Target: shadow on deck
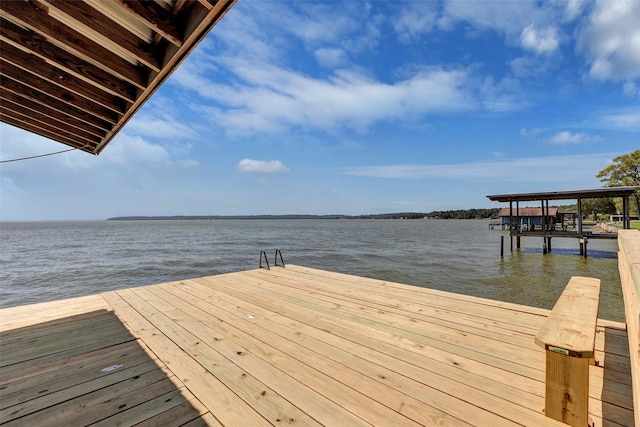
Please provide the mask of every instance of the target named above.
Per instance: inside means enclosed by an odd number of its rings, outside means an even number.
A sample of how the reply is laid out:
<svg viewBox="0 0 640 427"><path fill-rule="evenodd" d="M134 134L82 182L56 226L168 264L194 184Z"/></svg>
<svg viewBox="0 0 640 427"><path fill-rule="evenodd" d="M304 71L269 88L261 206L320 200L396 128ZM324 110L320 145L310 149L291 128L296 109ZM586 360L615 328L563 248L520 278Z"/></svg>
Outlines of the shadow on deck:
<svg viewBox="0 0 640 427"><path fill-rule="evenodd" d="M0 335L0 423L4 426L75 425L131 425L139 423L162 425L178 425L199 419L202 411L189 404L193 397L153 354L132 335L112 311L98 310L4 331ZM2 316L3 323L10 319Z"/></svg>

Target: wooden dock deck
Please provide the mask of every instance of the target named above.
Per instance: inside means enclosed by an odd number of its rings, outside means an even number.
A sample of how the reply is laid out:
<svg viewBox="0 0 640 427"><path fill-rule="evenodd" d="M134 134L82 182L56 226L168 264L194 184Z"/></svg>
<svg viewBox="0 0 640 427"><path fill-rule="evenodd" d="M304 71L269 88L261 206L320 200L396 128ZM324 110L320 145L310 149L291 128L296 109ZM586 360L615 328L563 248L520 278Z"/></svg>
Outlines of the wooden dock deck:
<svg viewBox="0 0 640 427"><path fill-rule="evenodd" d="M469 425L498 427L503 425L562 426L543 415L545 354L533 339L550 311L530 307L289 265L268 270L260 269L109 292L93 296L0 310L0 423L4 426L72 425L303 426L422 426ZM625 324L599 320L596 342L596 366L590 366L590 415L596 426L634 426L629 349Z"/></svg>

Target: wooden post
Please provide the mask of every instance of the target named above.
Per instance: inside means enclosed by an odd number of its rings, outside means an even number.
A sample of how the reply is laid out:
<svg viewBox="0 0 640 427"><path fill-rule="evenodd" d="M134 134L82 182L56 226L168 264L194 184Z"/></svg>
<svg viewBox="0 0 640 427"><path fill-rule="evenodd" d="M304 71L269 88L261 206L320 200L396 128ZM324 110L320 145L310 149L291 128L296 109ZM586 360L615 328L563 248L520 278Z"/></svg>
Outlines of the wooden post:
<svg viewBox="0 0 640 427"><path fill-rule="evenodd" d="M520 236L517 236L516 239L516 248L519 250L521 247L521 240Z"/></svg>
<svg viewBox="0 0 640 427"><path fill-rule="evenodd" d="M500 256L503 257L504 255L504 236L505 235L501 236L501 241Z"/></svg>
<svg viewBox="0 0 640 427"><path fill-rule="evenodd" d="M548 237L547 239L547 243L548 251L551 252L551 237Z"/></svg>
<svg viewBox="0 0 640 427"><path fill-rule="evenodd" d="M584 277L572 277L535 338L535 343L545 349L546 363L545 394L545 412L546 416L569 425L584 427L589 425L588 407L589 395L589 364L594 355L597 317L601 283L600 279Z"/></svg>
<svg viewBox="0 0 640 427"><path fill-rule="evenodd" d="M562 422L571 426L577 426L584 427L589 425L588 409L589 389L589 358L572 357L547 350L546 355L546 379L545 412L546 416Z"/></svg>

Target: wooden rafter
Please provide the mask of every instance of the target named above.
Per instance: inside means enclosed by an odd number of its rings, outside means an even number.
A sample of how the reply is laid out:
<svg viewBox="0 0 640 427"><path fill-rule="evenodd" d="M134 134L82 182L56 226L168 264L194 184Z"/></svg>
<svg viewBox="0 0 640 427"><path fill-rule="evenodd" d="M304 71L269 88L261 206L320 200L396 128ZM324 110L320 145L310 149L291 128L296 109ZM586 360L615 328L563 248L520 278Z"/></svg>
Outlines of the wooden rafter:
<svg viewBox="0 0 640 427"><path fill-rule="evenodd" d="M135 113L234 4L236 0L75 0L7 0L0 3L0 120L94 154L99 154Z"/></svg>

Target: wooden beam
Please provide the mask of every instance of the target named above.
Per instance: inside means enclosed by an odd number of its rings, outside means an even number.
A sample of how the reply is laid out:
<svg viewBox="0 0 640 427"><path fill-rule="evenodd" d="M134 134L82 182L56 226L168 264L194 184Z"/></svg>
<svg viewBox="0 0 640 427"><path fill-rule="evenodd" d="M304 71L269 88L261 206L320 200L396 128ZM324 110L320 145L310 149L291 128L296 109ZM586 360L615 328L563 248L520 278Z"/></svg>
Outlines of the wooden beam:
<svg viewBox="0 0 640 427"><path fill-rule="evenodd" d="M41 114L51 118L65 123L70 126L102 138L106 135L106 130L110 129L111 127L108 123L104 122L102 127L98 127L91 124L86 121L67 114L62 113L22 97L12 92L0 88L0 98L4 104L4 102L10 102L21 106L32 111L37 114Z"/></svg>
<svg viewBox="0 0 640 427"><path fill-rule="evenodd" d="M53 109L67 115L83 120L107 131L111 130L115 122L112 120L106 120L87 113L71 105L28 87L14 80L4 77L1 81L2 88L19 96L26 98L47 108Z"/></svg>
<svg viewBox="0 0 640 427"><path fill-rule="evenodd" d="M34 75L27 73L20 69L0 59L0 74L5 77L11 78L34 90L48 95L62 102L72 105L85 112L108 121L116 121L122 113L113 111L102 106L61 88L57 86L53 86L46 81Z"/></svg>
<svg viewBox="0 0 640 427"><path fill-rule="evenodd" d="M115 96L98 89L79 80L72 75L51 65L35 55L27 55L19 49L5 42L0 41L0 55L3 60L19 68L26 73L30 73L44 80L65 90L72 92L113 111L119 114L123 114L126 109L126 105L125 101Z"/></svg>
<svg viewBox="0 0 640 427"><path fill-rule="evenodd" d="M97 145L101 140L100 136L93 135L86 132L70 126L65 121L60 121L42 113L38 113L30 110L22 106L3 100L3 102L0 106L0 110L6 115L18 118L20 116L26 121L32 120L39 123L39 126L43 126L51 131L55 130L59 133L83 140L87 142L91 142Z"/></svg>
<svg viewBox="0 0 640 427"><path fill-rule="evenodd" d="M56 132L52 132L46 129L36 125L35 126L31 120L26 122L18 118L12 117L0 112L0 120L1 120L9 124L37 134L72 147L81 149L84 151L94 154L95 152L95 144L85 143L73 138L69 138Z"/></svg>
<svg viewBox="0 0 640 427"><path fill-rule="evenodd" d="M62 48L83 60L91 63L141 89L146 89L147 72L123 59L96 42L86 37L78 31L63 24L50 16L45 7L34 2L16 1L2 1L0 5L0 16L27 28L55 41Z"/></svg>
<svg viewBox="0 0 640 427"><path fill-rule="evenodd" d="M48 63L99 89L130 102L134 101L136 97L136 92L134 87L93 65L79 59L75 56L51 43L41 36L29 30L24 29L5 19L0 19L0 39L28 54L33 54Z"/></svg>
<svg viewBox="0 0 640 427"><path fill-rule="evenodd" d="M86 3L79 1L57 0L40 0L52 9L64 14L90 27L92 31L96 32L110 41L116 46L125 51L150 68L157 72L160 71L160 66L159 59L155 57L149 44L113 21Z"/></svg>
<svg viewBox="0 0 640 427"><path fill-rule="evenodd" d="M174 45L178 47L182 47L182 36L174 18L168 10L166 10L153 1L123 0L114 0L135 17L142 23L160 35Z"/></svg>

